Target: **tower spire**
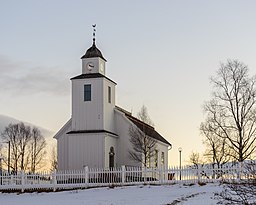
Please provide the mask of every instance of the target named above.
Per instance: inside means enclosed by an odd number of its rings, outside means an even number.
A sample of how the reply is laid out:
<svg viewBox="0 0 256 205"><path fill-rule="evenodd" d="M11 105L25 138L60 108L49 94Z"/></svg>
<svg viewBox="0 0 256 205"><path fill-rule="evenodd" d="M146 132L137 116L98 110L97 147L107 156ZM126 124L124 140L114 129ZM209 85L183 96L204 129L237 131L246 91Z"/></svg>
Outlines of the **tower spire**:
<svg viewBox="0 0 256 205"><path fill-rule="evenodd" d="M88 58L100 57L101 58L106 62L106 60L103 56L100 50L97 48L95 43L96 39L96 24L94 24L92 25L93 31L93 42L92 46L88 49L87 50L85 54L81 57L81 59Z"/></svg>
<svg viewBox="0 0 256 205"><path fill-rule="evenodd" d="M94 24L93 26L92 24L93 30L93 45L95 45L95 40L96 28L96 24Z"/></svg>

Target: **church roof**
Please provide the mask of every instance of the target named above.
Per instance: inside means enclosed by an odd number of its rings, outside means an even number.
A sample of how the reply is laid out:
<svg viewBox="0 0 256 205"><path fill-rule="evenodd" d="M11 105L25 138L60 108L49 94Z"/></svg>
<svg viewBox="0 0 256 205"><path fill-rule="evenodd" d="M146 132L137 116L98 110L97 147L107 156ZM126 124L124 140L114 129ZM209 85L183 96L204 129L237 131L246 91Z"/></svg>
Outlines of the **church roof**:
<svg viewBox="0 0 256 205"><path fill-rule="evenodd" d="M117 106L116 105L116 109L124 113L127 118L143 132L150 137L151 137L164 143L170 145L168 146L172 146L172 144L170 143L153 128L155 127L153 127L148 124L143 122L137 118L136 118L129 112Z"/></svg>
<svg viewBox="0 0 256 205"><path fill-rule="evenodd" d="M88 74L83 74L76 76L72 78L71 79L71 80L75 79L79 79L92 78L105 78L112 82L112 83L116 84L115 82L104 75L103 75L100 73L86 73Z"/></svg>
<svg viewBox="0 0 256 205"><path fill-rule="evenodd" d="M95 42L94 40L93 44L86 52L81 58L81 59L86 58L90 58L99 57L106 61L107 61L103 56L100 50L96 47Z"/></svg>
<svg viewBox="0 0 256 205"><path fill-rule="evenodd" d="M80 130L76 131L70 131L66 133L69 134L73 134L88 133L108 133L113 135L118 136L118 135L112 132L105 130Z"/></svg>

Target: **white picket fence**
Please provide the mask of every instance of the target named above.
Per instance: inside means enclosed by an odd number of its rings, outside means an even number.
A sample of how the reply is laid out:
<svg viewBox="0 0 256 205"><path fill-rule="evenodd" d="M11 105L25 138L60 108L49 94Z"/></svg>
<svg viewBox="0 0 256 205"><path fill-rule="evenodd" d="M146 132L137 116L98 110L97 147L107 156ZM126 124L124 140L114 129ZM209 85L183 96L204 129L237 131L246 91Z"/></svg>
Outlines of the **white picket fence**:
<svg viewBox="0 0 256 205"><path fill-rule="evenodd" d="M220 168L211 165L187 166L180 167L162 168L145 168L124 166L120 167L99 169L86 167L82 170L46 172L42 172L33 174L21 172L14 174L10 174L3 172L0 176L0 191L20 191L24 192L26 190L40 190L50 189L54 191L61 189L69 189L82 188L106 186L117 186L141 184L164 184L183 183L214 182L224 180L232 180L244 178L248 178L245 167L245 164L239 163L234 164L230 164L223 166Z"/></svg>

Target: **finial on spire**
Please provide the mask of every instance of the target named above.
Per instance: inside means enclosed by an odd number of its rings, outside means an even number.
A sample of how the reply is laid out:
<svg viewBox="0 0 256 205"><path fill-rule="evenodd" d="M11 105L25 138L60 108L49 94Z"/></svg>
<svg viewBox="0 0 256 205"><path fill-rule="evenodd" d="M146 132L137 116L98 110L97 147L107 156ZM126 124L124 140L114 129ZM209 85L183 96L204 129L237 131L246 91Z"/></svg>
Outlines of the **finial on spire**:
<svg viewBox="0 0 256 205"><path fill-rule="evenodd" d="M92 24L93 30L93 44L95 44L95 38L96 28L96 24L94 24L93 26Z"/></svg>

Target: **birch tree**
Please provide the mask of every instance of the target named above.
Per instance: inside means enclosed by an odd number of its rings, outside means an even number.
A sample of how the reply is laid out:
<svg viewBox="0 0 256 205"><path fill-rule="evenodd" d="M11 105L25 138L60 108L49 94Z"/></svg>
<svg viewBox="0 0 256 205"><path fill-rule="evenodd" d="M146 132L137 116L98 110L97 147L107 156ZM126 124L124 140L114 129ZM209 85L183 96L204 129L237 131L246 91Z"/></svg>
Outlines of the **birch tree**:
<svg viewBox="0 0 256 205"><path fill-rule="evenodd" d="M5 142L10 141L10 150L12 154L11 153L10 160L10 168L15 172L19 171L18 170L18 163L20 158L19 143L18 137L19 133L19 124L10 124L4 129L3 133L1 133L2 140ZM7 164L7 156L3 155L4 162Z"/></svg>
<svg viewBox="0 0 256 205"><path fill-rule="evenodd" d="M230 161L230 155L231 149L230 151L229 146L226 138L221 138L213 133L209 131L208 127L205 127L209 124L205 123L202 123L200 128L201 132L204 137L203 143L206 147L205 154L204 154L208 162L210 162L217 165L218 168L220 168L222 164L224 164L229 161ZM221 135L220 132L219 135Z"/></svg>
<svg viewBox="0 0 256 205"><path fill-rule="evenodd" d="M58 169L57 154L56 146L53 146L51 152L51 166L50 170L53 171L57 170Z"/></svg>
<svg viewBox="0 0 256 205"><path fill-rule="evenodd" d="M31 156L30 157L30 169L32 173L35 173L38 166L41 164L44 157L46 153L45 149L46 147L46 141L44 137L42 136L41 132L38 128L34 127L31 132L30 152Z"/></svg>
<svg viewBox="0 0 256 205"><path fill-rule="evenodd" d="M155 154L156 144L156 140L150 136L153 130L153 126L152 128L153 123L150 118L147 111L147 108L143 105L139 113L138 112L138 117L141 121L141 125L142 129L139 129L137 126L133 125L129 128L130 141L132 145L132 150L129 150L129 157L136 162L142 163L144 167L149 166L152 158Z"/></svg>
<svg viewBox="0 0 256 205"><path fill-rule="evenodd" d="M1 132L1 137L4 142L10 142L10 168L15 172L23 170L26 171L30 171L35 172L37 166L41 161L44 155L45 146L46 146L45 140L38 129L39 128L33 128L33 129L29 126L21 122L16 124L9 124L4 130L2 134ZM4 155L4 161L7 166L7 156Z"/></svg>
<svg viewBox="0 0 256 205"><path fill-rule="evenodd" d="M205 122L202 123L201 127L204 132L219 139L220 141L225 140L229 151L226 153L233 159L241 162L252 157L252 155L256 150L255 141L256 143L256 99L255 80L255 76L250 77L248 67L238 60L228 60L227 63L221 65L215 76L210 79L214 90L212 94L212 99L204 104L204 109L207 116Z"/></svg>

